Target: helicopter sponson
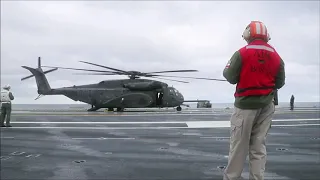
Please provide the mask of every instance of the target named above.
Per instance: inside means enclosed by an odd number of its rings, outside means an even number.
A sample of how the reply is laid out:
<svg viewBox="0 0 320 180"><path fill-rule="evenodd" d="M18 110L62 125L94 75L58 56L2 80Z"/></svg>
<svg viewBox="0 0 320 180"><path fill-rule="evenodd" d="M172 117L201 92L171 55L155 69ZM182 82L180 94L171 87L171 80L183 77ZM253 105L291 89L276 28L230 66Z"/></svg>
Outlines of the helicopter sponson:
<svg viewBox="0 0 320 180"><path fill-rule="evenodd" d="M132 91L147 91L159 89L169 86L167 84L155 81L151 81L153 82L139 82L127 83L123 85L123 87L128 89Z"/></svg>

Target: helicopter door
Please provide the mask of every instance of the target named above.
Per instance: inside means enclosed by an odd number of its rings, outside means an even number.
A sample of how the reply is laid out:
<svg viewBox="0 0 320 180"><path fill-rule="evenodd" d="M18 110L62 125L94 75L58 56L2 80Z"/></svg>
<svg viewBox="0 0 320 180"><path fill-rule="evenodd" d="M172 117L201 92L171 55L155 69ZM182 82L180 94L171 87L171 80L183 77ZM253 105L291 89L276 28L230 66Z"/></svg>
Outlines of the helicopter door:
<svg viewBox="0 0 320 180"><path fill-rule="evenodd" d="M156 95L156 105L160 106L163 105L163 92L157 92Z"/></svg>

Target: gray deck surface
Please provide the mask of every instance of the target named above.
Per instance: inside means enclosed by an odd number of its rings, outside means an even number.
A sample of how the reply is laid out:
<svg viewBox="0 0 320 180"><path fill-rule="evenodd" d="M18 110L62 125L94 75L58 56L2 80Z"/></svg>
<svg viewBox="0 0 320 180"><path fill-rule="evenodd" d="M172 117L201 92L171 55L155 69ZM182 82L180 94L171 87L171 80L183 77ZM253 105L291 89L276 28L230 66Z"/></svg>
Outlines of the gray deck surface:
<svg viewBox="0 0 320 180"><path fill-rule="evenodd" d="M229 144L229 120L232 110L213 111L209 110L184 110L180 112L125 112L121 113L105 112L94 113L64 112L47 112L47 114L34 114L37 112L15 112L12 117L12 128L1 128L1 179L42 179L46 180L69 179L109 179L149 180L160 179L181 180L222 179L222 171L219 167L226 166ZM292 112L287 110L277 110L274 119L273 126L269 134L267 143L268 157L265 179L293 179L297 180L310 179L319 179L320 175L319 167L320 151L320 118L319 109L298 109ZM242 175L244 179L248 179L248 169L247 164Z"/></svg>

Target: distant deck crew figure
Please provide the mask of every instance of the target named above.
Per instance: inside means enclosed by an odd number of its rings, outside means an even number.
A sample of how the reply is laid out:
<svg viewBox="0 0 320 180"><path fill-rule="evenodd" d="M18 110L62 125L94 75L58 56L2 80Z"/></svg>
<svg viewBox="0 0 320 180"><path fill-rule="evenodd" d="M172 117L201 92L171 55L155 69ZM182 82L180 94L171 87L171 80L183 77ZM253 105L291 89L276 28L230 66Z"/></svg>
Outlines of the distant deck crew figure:
<svg viewBox="0 0 320 180"><path fill-rule="evenodd" d="M12 92L10 92L11 87L9 86L11 85L7 85L5 86L4 86L2 91L1 92L1 117L0 115L1 121L1 127L12 127L11 126L10 122L11 118L11 112L12 108L11 101L14 100L14 96L13 96ZM4 125L4 121L6 120L6 126Z"/></svg>
<svg viewBox="0 0 320 180"><path fill-rule="evenodd" d="M295 98L293 94L290 99L290 110L293 110L294 108L294 102Z"/></svg>
<svg viewBox="0 0 320 180"><path fill-rule="evenodd" d="M223 174L223 180L231 180L240 179L247 155L249 155L249 180L264 180L264 175L266 160L266 137L270 127L275 110L274 97L274 92L284 86L285 82L285 75L284 62L273 47L268 44L270 37L266 27L261 21L252 21L245 29L242 36L247 43L246 45L235 52L227 64L222 74L230 84L236 84L234 107L234 111L231 116L230 123L231 127L230 132L230 142L228 162Z"/></svg>

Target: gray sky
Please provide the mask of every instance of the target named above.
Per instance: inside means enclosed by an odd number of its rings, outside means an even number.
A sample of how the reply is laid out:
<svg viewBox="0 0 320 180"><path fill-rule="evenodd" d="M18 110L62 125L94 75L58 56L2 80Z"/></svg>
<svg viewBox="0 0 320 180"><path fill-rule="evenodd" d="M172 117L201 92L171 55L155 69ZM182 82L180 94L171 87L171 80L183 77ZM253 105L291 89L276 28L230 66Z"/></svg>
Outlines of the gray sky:
<svg viewBox="0 0 320 180"><path fill-rule="evenodd" d="M88 61L125 70L135 70L143 72L179 69L196 69L200 72L190 73L172 73L166 75L193 76L200 77L223 78L222 73L226 64L234 52L246 44L240 35L251 20L259 20L265 23L272 38L270 44L276 48L286 65L286 85L279 92L279 98L281 102L288 102L292 93L296 96L296 101L319 101L319 2L314 1L308 2L289 1L279 2L234 2L202 1L170 2L142 1L138 2L82 1L59 2L23 1L17 2L1 1L1 87L5 84L10 84L16 98L14 103L76 103L63 96L46 96L36 101L37 90L34 78L21 82L21 78L30 75L29 71L22 69L21 65L37 67L37 56L42 56L42 65L100 69L77 61ZM213 103L220 102L233 102L235 86L224 82L198 80L178 79L190 81L189 84L165 81L183 93L185 99L210 99ZM64 70L59 70L47 75L51 87L71 86L98 82L104 80L116 78L128 78L124 76L95 76L73 75L78 71Z"/></svg>

